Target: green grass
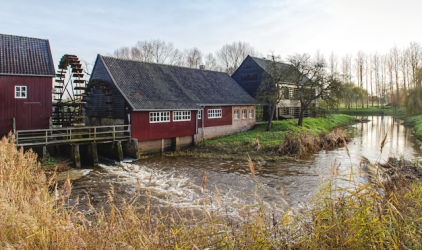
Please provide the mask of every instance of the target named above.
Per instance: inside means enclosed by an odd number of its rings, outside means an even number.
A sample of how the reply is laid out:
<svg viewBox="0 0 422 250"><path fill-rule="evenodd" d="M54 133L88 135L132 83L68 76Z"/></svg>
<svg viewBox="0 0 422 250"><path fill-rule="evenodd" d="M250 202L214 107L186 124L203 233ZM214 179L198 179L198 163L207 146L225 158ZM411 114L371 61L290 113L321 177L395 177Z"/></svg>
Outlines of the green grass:
<svg viewBox="0 0 422 250"><path fill-rule="evenodd" d="M373 108L371 105L367 108L365 103L364 109L360 106L356 107L354 104L350 109L342 105L340 106L339 111L341 114L358 115L368 116L371 115L381 115L400 116L404 116L406 111L402 108L396 108L398 109L387 107L381 108L374 106Z"/></svg>
<svg viewBox="0 0 422 250"><path fill-rule="evenodd" d="M258 125L255 129L245 132L226 137L204 141L199 145L209 145L224 142L250 142L255 141L257 137L262 146L279 145L286 134L291 132L298 133L302 131L315 135L321 135L330 132L333 128L356 121L356 118L348 115L341 114L339 115L331 115L326 118L311 118L303 120L303 126L301 127L297 125L298 120L291 120L273 121L271 133L266 131L267 123Z"/></svg>
<svg viewBox="0 0 422 250"><path fill-rule="evenodd" d="M190 156L210 158L218 157L221 158L230 158L245 159L248 153L254 159L259 159L274 160L286 158L286 156L274 154L269 149L282 144L286 135L293 133L296 137L301 131L315 136L320 136L328 133L333 129L339 126L346 125L356 121L356 118L348 115L341 114L339 115L331 115L326 118L314 118L304 119L302 128L297 125L298 120L293 120L273 121L272 126L272 131L266 131L267 123L258 125L253 129L249 131L236 134L231 136L209 140L199 143L196 147L176 153L168 153L167 156ZM258 141L263 149L255 150Z"/></svg>
<svg viewBox="0 0 422 250"><path fill-rule="evenodd" d="M406 118L405 119L405 124L410 125L411 125L414 127L415 133L418 139L421 140L422 140L422 114L418 115L410 116Z"/></svg>

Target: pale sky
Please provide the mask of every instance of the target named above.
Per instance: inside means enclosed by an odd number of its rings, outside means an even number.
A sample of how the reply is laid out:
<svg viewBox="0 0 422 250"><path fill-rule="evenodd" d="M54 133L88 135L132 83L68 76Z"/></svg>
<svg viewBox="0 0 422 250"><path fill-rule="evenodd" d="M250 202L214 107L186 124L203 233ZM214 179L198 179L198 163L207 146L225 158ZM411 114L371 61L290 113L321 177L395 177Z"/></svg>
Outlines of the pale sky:
<svg viewBox="0 0 422 250"><path fill-rule="evenodd" d="M348 1L342 0L250 1L246 0L222 1L191 1L187 0L167 1L132 1L128 0L114 1L63 1L31 0L27 1L15 0L0 0L0 33L15 35L49 39L55 64L57 64L63 54L74 54L89 62L93 62L97 54L107 54L122 46L132 46L139 40L162 39L174 43L176 48L185 49L196 47L205 53L215 52L225 44L240 41L248 42L262 54L267 55L272 51L283 58L294 53L309 53L313 55L318 49L327 57L332 51L340 57L348 53L356 54L360 50L369 53L377 52L386 54L395 44L400 48L407 47L412 40L422 44L422 0L358 0Z"/></svg>

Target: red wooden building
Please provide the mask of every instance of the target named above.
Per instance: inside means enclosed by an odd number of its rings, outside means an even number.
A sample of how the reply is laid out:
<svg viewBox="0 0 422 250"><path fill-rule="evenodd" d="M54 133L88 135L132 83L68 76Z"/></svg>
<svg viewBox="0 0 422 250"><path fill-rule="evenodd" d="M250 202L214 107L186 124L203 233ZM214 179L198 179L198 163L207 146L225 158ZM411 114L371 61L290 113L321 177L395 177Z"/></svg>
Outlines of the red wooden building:
<svg viewBox="0 0 422 250"><path fill-rule="evenodd" d="M15 120L15 130L34 129L42 129L49 128L49 121L52 111L52 93L53 77L55 77L55 71L50 48L49 40L0 34L0 136L7 135L14 127Z"/></svg>
<svg viewBox="0 0 422 250"><path fill-rule="evenodd" d="M119 59L98 55L91 76L87 101L85 108L90 125L131 124L133 138L138 140L141 152L147 152L188 145L200 140L227 135L250 129L255 125L255 100L226 73L205 70Z"/></svg>

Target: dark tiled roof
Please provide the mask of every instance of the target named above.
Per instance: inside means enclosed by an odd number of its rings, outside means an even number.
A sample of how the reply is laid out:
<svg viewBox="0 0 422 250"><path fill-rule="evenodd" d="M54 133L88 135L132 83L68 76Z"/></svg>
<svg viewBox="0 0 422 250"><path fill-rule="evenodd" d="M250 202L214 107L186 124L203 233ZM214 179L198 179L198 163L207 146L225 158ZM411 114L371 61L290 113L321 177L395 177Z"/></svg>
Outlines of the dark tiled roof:
<svg viewBox="0 0 422 250"><path fill-rule="evenodd" d="M229 105L254 104L254 99L230 77L227 73L181 67L112 58L99 55L105 64L115 83L134 110L168 109L198 109L200 105L204 104L209 105Z"/></svg>
<svg viewBox="0 0 422 250"><path fill-rule="evenodd" d="M253 57L250 56L250 58L254 60L262 69L266 70L267 66L268 65L272 62L271 60L259 58ZM277 62L277 66L281 69L288 70L288 69L291 65L285 63ZM305 77L301 82L302 84L307 81L308 78Z"/></svg>
<svg viewBox="0 0 422 250"><path fill-rule="evenodd" d="M0 74L15 75L38 75L55 77L55 71L48 40L0 34Z"/></svg>

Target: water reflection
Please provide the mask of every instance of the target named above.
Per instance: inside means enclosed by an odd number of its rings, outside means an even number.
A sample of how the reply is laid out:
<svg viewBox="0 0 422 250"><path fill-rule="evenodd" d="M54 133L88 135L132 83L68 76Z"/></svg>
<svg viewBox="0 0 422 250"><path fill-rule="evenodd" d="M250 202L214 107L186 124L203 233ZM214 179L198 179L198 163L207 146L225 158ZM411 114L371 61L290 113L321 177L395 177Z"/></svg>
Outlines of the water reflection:
<svg viewBox="0 0 422 250"><path fill-rule="evenodd" d="M104 163L84 177L74 182L73 200L77 195L81 196L81 205L84 201L85 191L89 194L94 205L100 205L106 202L109 185L112 184L118 197L129 200L135 194L137 184L142 188L148 188L152 190L153 202L160 206L193 207L198 207L204 199L202 192L202 175L207 169L207 195L211 197L216 185L221 193L224 211L237 217L235 205L252 204L254 199L243 195L255 190L256 185L251 176L247 161L210 159L180 158L164 158L159 156L147 159L121 165L116 164ZM319 172L324 178L328 178L328 169L335 160L339 163L342 170L349 171L351 165L358 166L361 158L365 157L372 161L387 160L389 156L403 156L409 159L417 158L421 152L421 145L417 140L410 129L401 125L399 120L389 117L371 116L369 122L356 124L352 126L354 130L353 139L348 145L351 158L348 157L344 147L323 150L315 154L300 159L270 162L255 162L257 179L265 188L270 195L260 191L265 203L275 209L283 207L279 199L281 186L285 190L287 202L293 206L310 198L320 183ZM387 134L384 150L380 153L380 144ZM211 199L213 207L217 204Z"/></svg>

